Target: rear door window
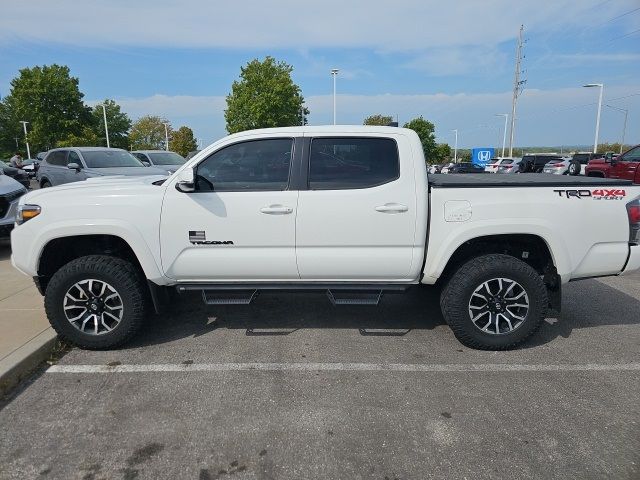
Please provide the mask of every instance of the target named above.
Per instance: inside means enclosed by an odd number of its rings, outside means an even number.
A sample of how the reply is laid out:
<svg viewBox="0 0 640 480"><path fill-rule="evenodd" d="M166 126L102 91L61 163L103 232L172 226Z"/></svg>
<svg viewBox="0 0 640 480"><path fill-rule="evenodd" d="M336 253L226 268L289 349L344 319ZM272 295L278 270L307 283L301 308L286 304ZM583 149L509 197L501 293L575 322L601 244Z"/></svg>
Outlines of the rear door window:
<svg viewBox="0 0 640 480"><path fill-rule="evenodd" d="M396 142L389 138L371 138L367 137L357 138L347 137L327 138L313 138L311 145L309 163L309 189L314 190L329 190L370 188L394 181L399 178L400 171L398 150Z"/></svg>

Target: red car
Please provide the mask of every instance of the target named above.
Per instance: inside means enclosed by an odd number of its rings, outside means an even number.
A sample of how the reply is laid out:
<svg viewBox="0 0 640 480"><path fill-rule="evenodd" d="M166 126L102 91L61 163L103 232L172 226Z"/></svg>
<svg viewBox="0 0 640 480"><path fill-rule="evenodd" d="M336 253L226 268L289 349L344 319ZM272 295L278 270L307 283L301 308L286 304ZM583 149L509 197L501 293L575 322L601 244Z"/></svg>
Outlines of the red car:
<svg viewBox="0 0 640 480"><path fill-rule="evenodd" d="M640 145L637 145L619 156L610 159L604 158L594 159L589 162L585 169L586 176L596 177L615 178L631 180L636 184L640 184Z"/></svg>

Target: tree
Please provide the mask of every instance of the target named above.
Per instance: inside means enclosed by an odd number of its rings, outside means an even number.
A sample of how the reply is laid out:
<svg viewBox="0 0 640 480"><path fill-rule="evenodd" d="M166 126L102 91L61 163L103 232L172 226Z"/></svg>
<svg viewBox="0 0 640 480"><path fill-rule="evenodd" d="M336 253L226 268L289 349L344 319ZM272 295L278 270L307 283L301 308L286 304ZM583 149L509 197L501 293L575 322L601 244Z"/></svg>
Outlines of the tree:
<svg viewBox="0 0 640 480"><path fill-rule="evenodd" d="M127 149L129 145L128 133L132 125L131 120L126 113L122 112L120 106L113 100L105 98L104 103L106 112L110 146L114 148L122 148ZM92 111L92 114L95 133L99 140L95 145L101 144L106 146L103 108L99 105L95 105Z"/></svg>
<svg viewBox="0 0 640 480"><path fill-rule="evenodd" d="M170 145L171 150L185 157L189 154L188 153L197 149L197 144L192 129L186 126L181 126L178 130L174 132Z"/></svg>
<svg viewBox="0 0 640 480"><path fill-rule="evenodd" d="M263 62L256 59L248 63L245 67L241 67L240 79L233 82L231 92L226 98L227 106L225 112L226 128L229 133L234 133L250 129L299 125L306 122L305 117L309 114L309 110L303 106L304 100L299 86L295 84L291 78L293 67L284 62L277 62L272 56L267 56Z"/></svg>
<svg viewBox="0 0 640 480"><path fill-rule="evenodd" d="M393 120L392 116L388 116L379 114L374 114L376 115L371 115L365 118L363 125L369 125L386 126L390 124Z"/></svg>
<svg viewBox="0 0 640 480"><path fill-rule="evenodd" d="M432 162L438 158L437 146L435 140L435 126L421 116L404 124L404 128L408 128L415 131L420 139L424 153L427 162Z"/></svg>
<svg viewBox="0 0 640 480"><path fill-rule="evenodd" d="M442 144L437 144L435 152L435 157L432 161L432 163L442 163L452 156L452 151L449 145L445 143L440 143Z"/></svg>
<svg viewBox="0 0 640 480"><path fill-rule="evenodd" d="M165 149L165 127L164 123L168 123L166 119L156 116L147 115L140 118L132 125L129 135L130 146L134 150L154 150ZM168 128L169 143L171 143L173 132L169 124Z"/></svg>
<svg viewBox="0 0 640 480"><path fill-rule="evenodd" d="M75 134L70 134L64 139L57 141L55 147L70 147L93 146L98 146L100 142L99 136L95 133L94 129L88 126L85 126L82 131L79 135Z"/></svg>
<svg viewBox="0 0 640 480"><path fill-rule="evenodd" d="M78 79L70 76L70 71L68 67L54 64L50 66L27 68L20 70L18 76L11 81L10 93L3 99L2 126L3 134L0 139L3 149L15 150L15 138L25 138L20 121L28 121L28 139L33 152L53 147L59 141L73 135L81 135L84 127L91 124L90 108L83 103L83 95L80 91Z"/></svg>

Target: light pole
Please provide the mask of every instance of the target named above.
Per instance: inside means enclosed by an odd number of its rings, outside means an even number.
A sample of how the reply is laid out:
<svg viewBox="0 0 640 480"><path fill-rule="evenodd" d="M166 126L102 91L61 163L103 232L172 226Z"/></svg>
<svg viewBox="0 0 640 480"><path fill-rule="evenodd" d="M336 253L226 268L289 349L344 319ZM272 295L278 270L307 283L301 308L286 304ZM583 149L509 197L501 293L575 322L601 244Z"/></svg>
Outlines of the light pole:
<svg viewBox="0 0 640 480"><path fill-rule="evenodd" d="M501 114L495 114L495 116L504 116L504 130L503 134L502 151L502 157L503 159L505 154L506 138L506 133L508 118L509 114L507 113L503 113Z"/></svg>
<svg viewBox="0 0 640 480"><path fill-rule="evenodd" d="M626 109L621 108L609 105L605 105L608 107L622 112L625 114L623 127L622 138L620 148L620 152L618 153L622 153L623 149L626 132L627 123L628 117L628 110Z"/></svg>
<svg viewBox="0 0 640 480"><path fill-rule="evenodd" d="M109 136L107 122L106 110L106 106L103 104L99 104L99 106L101 106L103 110L103 116L105 128L105 134L106 138L107 148L110 148Z"/></svg>
<svg viewBox="0 0 640 480"><path fill-rule="evenodd" d="M163 124L165 128L165 150L168 151L169 151L169 142L168 131L168 127L169 123L168 122L164 122Z"/></svg>
<svg viewBox="0 0 640 480"><path fill-rule="evenodd" d="M593 153L597 152L598 139L601 113L603 94L604 84L600 83L589 83L582 86L587 88L594 87L598 87L600 88L598 105L596 121L595 136L594 144Z"/></svg>
<svg viewBox="0 0 640 480"><path fill-rule="evenodd" d="M336 78L339 71L339 69L333 68L335 69L331 69L331 74L333 78L333 124L336 125Z"/></svg>
<svg viewBox="0 0 640 480"><path fill-rule="evenodd" d="M457 156L458 138L458 129L453 129L455 130L451 130L455 133L454 153L454 163L457 163Z"/></svg>
<svg viewBox="0 0 640 480"><path fill-rule="evenodd" d="M25 140L27 151L27 158L31 158L29 144L27 138L27 129L26 125L30 122L24 121L20 121L21 124L22 122L25 139Z"/></svg>

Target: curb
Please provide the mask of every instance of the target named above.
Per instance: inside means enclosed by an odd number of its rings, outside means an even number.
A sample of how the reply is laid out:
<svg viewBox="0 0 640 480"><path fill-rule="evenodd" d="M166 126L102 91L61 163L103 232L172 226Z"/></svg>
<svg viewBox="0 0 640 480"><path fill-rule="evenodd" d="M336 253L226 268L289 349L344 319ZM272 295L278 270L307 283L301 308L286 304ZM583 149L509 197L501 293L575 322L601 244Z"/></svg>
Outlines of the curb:
<svg viewBox="0 0 640 480"><path fill-rule="evenodd" d="M50 326L23 345L1 360L0 361L0 397L4 395L21 381L28 376L43 362L48 359L58 342L56 333Z"/></svg>

